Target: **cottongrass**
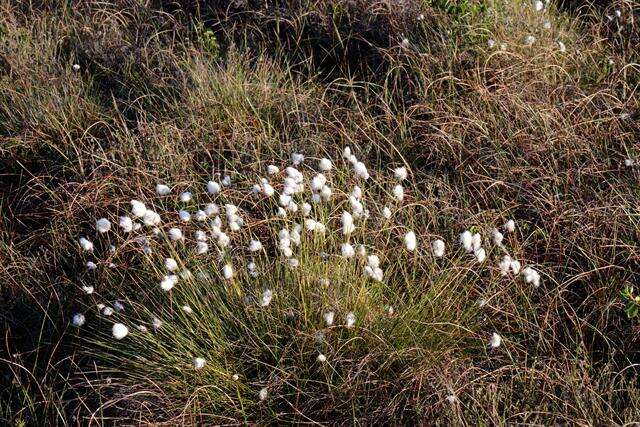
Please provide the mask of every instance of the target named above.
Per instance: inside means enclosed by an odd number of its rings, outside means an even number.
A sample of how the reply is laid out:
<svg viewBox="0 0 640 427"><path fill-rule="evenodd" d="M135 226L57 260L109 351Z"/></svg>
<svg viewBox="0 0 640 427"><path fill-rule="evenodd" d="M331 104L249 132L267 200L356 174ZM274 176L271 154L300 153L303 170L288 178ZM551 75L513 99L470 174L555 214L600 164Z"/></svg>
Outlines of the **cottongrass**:
<svg viewBox="0 0 640 427"><path fill-rule="evenodd" d="M294 346L304 373L319 382L334 381L313 370L326 365L329 354L341 369L355 369L355 365L345 364L343 351L351 350L354 364L379 352L379 340L401 346L401 353L416 346L443 353L447 340L466 340L482 346L490 325L474 314L487 307L473 302L495 293L520 291L523 283L531 293L541 285L540 273L529 264L520 272L521 265L509 252L514 239L504 235L515 231L515 221L507 220L500 231L495 227L471 227L458 235L460 246L445 250L454 230L440 230L444 238L434 238L426 225L417 221L410 205L404 206L405 189L400 183L409 179L406 167L395 168L392 175L379 185L369 174L365 165L346 147L343 166L325 157L316 162L317 171L304 163L309 159L300 153L291 156L293 165L267 166L267 177L241 177L199 185L204 194L179 192L176 212L158 202L131 200L130 212L120 213L118 230L107 226L108 217L96 221L98 239L110 241L109 260L121 260L110 275L122 281L122 288L96 287L83 282L84 296L98 303L99 320L89 319L77 312L71 322L81 333L102 338L89 341L103 352L88 348L92 355L108 363L115 360L152 378L165 371L185 393L196 384L219 383L225 399L201 395L214 406L233 410L228 405L238 399L248 406L286 399L281 381L280 362L266 349ZM78 239L89 267L101 273L101 256L87 237ZM190 365L202 378L178 379L170 367ZM160 186L155 193L169 207L172 195ZM427 322L465 325L463 329L446 326L443 330L427 327ZM118 343L109 342L102 333L106 317L111 320L111 339ZM503 339L495 332L490 339L490 347L497 352ZM238 396L226 382L232 378L243 387ZM221 356L223 351L245 351L245 356ZM150 362L141 366L129 358L132 354ZM306 343L304 336L312 336L314 344ZM304 366L315 359L317 367ZM391 184L391 194L384 191Z"/></svg>

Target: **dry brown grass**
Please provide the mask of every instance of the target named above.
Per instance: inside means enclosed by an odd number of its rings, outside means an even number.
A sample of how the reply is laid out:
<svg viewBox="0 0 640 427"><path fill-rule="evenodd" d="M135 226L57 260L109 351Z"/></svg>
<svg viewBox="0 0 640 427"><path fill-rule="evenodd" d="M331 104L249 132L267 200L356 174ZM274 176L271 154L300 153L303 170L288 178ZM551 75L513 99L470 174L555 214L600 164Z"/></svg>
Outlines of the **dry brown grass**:
<svg viewBox="0 0 640 427"><path fill-rule="evenodd" d="M211 166L233 170L252 169L260 160L286 157L295 148L309 155L338 152L345 144L358 148L374 170L385 170L389 164L406 163L415 175L424 227L455 233L469 226L490 224L512 215L523 225L521 256L539 264L547 274L542 288L529 299L503 295L491 304L489 316L512 341L511 351L491 358L465 357L465 348L455 348L437 364L427 358L423 365L399 375L406 383L388 381L366 397L356 383L335 401L301 405L315 421L340 424L384 419L466 424L535 423L620 424L639 419L637 377L639 328L627 319L619 293L625 284L638 285L640 258L639 117L638 2L626 1L597 7L548 11L552 30L542 29L543 18L525 2L490 2L492 13L472 10L456 15L415 2L276 2L265 9L262 2L218 2L208 6L183 1L167 5L123 1L114 3L86 2L62 8L2 2L0 24L0 243L3 339L0 419L29 423L72 423L70 416L91 413L101 404L91 386L77 371L87 369L66 329L76 298L77 259L71 240L101 213L136 196L150 196L158 179L186 185L209 173ZM217 57L206 51L194 21L214 30L222 50ZM127 411L164 402L135 400L101 416L131 417ZM605 17L618 7L626 20L621 30ZM464 398L464 403L451 406L443 400L447 389ZM248 418L263 423L277 419L262 411ZM179 415L186 424L201 421L197 412ZM508 45L505 51L487 48L488 38ZM522 43L527 33L538 38L531 48ZM568 52L560 54L556 40L565 42ZM624 167L626 158L636 159L636 167ZM147 388L121 389L120 396ZM156 422L143 410L145 422ZM356 417L353 409L367 404Z"/></svg>

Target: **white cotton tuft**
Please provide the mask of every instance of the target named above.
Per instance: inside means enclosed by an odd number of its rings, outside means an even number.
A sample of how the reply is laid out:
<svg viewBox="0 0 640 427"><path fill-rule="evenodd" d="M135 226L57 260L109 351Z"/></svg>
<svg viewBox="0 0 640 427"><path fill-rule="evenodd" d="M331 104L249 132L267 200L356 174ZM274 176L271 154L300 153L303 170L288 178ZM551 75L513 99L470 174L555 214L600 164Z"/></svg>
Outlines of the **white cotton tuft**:
<svg viewBox="0 0 640 427"><path fill-rule="evenodd" d="M390 219L392 215L392 213L389 207L385 206L382 211L382 214L385 219Z"/></svg>
<svg viewBox="0 0 640 427"><path fill-rule="evenodd" d="M345 320L346 326L347 328L351 328L355 325L356 319L356 317L354 313L352 312L350 312L346 315Z"/></svg>
<svg viewBox="0 0 640 427"><path fill-rule="evenodd" d="M521 264L519 261L515 260L514 260L510 262L510 267L513 274L516 275L520 272L521 268Z"/></svg>
<svg viewBox="0 0 640 427"><path fill-rule="evenodd" d="M154 318L152 321L152 326L154 330L155 331L156 331L162 327L163 323L161 320L155 317Z"/></svg>
<svg viewBox="0 0 640 427"><path fill-rule="evenodd" d="M214 215L218 215L220 211L219 206L215 203L208 203L205 207L204 211L208 217L210 217Z"/></svg>
<svg viewBox="0 0 640 427"><path fill-rule="evenodd" d="M486 252L484 248L480 247L480 248L474 250L474 255L479 263L481 263L485 261L486 257Z"/></svg>
<svg viewBox="0 0 640 427"><path fill-rule="evenodd" d="M473 250L473 237L470 231L469 230L465 230L462 234L461 232L459 239L460 243L467 252L472 252Z"/></svg>
<svg viewBox="0 0 640 427"><path fill-rule="evenodd" d="M532 284L537 289L540 285L540 276L538 272L532 268L530 267L526 267L522 272L523 275L526 283Z"/></svg>
<svg viewBox="0 0 640 427"><path fill-rule="evenodd" d="M364 180L368 180L370 176L366 167L364 163L358 161L353 165L356 176Z"/></svg>
<svg viewBox="0 0 640 427"><path fill-rule="evenodd" d="M416 249L417 245L417 241L415 233L412 231L407 232L404 237L404 242L405 246L408 251L413 251Z"/></svg>
<svg viewBox="0 0 640 427"><path fill-rule="evenodd" d="M193 313L193 309L189 306L187 305L183 305L182 307L182 311L187 314L191 314Z"/></svg>
<svg viewBox="0 0 640 427"><path fill-rule="evenodd" d="M180 201L186 203L191 201L192 199L192 193L187 191L186 192L182 192L179 197Z"/></svg>
<svg viewBox="0 0 640 427"><path fill-rule="evenodd" d="M512 218L505 223L504 228L507 232L514 232L515 230L515 222Z"/></svg>
<svg viewBox="0 0 640 427"><path fill-rule="evenodd" d="M322 188L320 191L320 195L323 201L328 201L330 200L332 195L332 191L330 187L326 185L322 187Z"/></svg>
<svg viewBox="0 0 640 427"><path fill-rule="evenodd" d="M89 261L86 263L86 267L90 270L94 270L98 267L97 266L93 261Z"/></svg>
<svg viewBox="0 0 640 427"><path fill-rule="evenodd" d="M502 246L503 239L504 237L502 233L497 229L494 228L492 231L492 235L493 243L498 246Z"/></svg>
<svg viewBox="0 0 640 427"><path fill-rule="evenodd" d="M96 221L96 227L97 231L101 233L105 233L109 231L111 228L111 224L109 220L105 218L101 218Z"/></svg>
<svg viewBox="0 0 640 427"><path fill-rule="evenodd" d="M178 241L183 239L184 237L182 231L178 228L170 228L168 231L168 236L171 241Z"/></svg>
<svg viewBox="0 0 640 427"><path fill-rule="evenodd" d="M79 240L79 243L81 247L84 251L91 252L93 251L94 247L93 243L86 238L85 237L81 237Z"/></svg>
<svg viewBox="0 0 640 427"><path fill-rule="evenodd" d="M262 250L263 246L261 242L258 240L251 240L251 241L248 248L250 252L256 252Z"/></svg>
<svg viewBox="0 0 640 427"><path fill-rule="evenodd" d="M279 172L279 168L277 166L273 165L268 165L267 167L267 171L268 175L274 175L278 173Z"/></svg>
<svg viewBox="0 0 640 427"><path fill-rule="evenodd" d="M478 233L476 233L472 235L472 249L475 251L480 249L482 243L482 239L480 234Z"/></svg>
<svg viewBox="0 0 640 427"><path fill-rule="evenodd" d="M264 401L267 399L268 395L268 389L265 387L259 391L259 392L258 396L260 401Z"/></svg>
<svg viewBox="0 0 640 427"><path fill-rule="evenodd" d="M564 53L566 52L566 46L562 41L558 41L559 51L559 52Z"/></svg>
<svg viewBox="0 0 640 427"><path fill-rule="evenodd" d="M351 197L352 195L355 199L359 200L361 199L363 195L362 190L357 184L353 189L351 193Z"/></svg>
<svg viewBox="0 0 640 427"><path fill-rule="evenodd" d="M319 161L319 165L318 166L320 171L325 172L330 171L332 168L332 163L329 159L325 158L324 158Z"/></svg>
<svg viewBox="0 0 640 427"><path fill-rule="evenodd" d="M206 362L204 358L201 357L197 357L193 359L193 366L195 370L200 370L205 366Z"/></svg>
<svg viewBox="0 0 640 427"><path fill-rule="evenodd" d="M132 231L133 229L133 222L131 218L127 216L121 216L119 219L119 225L123 231L123 232L128 233Z"/></svg>
<svg viewBox="0 0 640 427"><path fill-rule="evenodd" d="M501 336L497 333L494 332L491 337L489 343L490 347L493 348L497 348L501 345L502 341L502 340Z"/></svg>
<svg viewBox="0 0 640 427"><path fill-rule="evenodd" d="M408 173L406 167L400 167L395 169L394 170L394 175L397 180L402 181L406 180L408 175Z"/></svg>
<svg viewBox="0 0 640 427"><path fill-rule="evenodd" d="M83 291L87 294L89 295L94 293L94 287L92 286L82 286Z"/></svg>
<svg viewBox="0 0 640 427"><path fill-rule="evenodd" d="M179 213L179 217L181 221L185 222L189 222L191 218L191 216L189 212L185 210L180 210Z"/></svg>
<svg viewBox="0 0 640 427"><path fill-rule="evenodd" d="M544 8L544 3L540 0L535 0L534 3L534 10L538 12L543 10Z"/></svg>
<svg viewBox="0 0 640 427"><path fill-rule="evenodd" d="M438 258L443 257L445 252L445 244L443 240L439 239L438 239L431 242L431 246L433 255Z"/></svg>
<svg viewBox="0 0 640 427"><path fill-rule="evenodd" d="M512 259L509 255L504 255L502 259L499 264L499 268L501 272L501 275L506 276L509 272L511 267Z"/></svg>
<svg viewBox="0 0 640 427"><path fill-rule="evenodd" d="M72 322L73 326L78 327L80 327L84 325L86 321L86 320L85 316L81 313L77 313L73 315Z"/></svg>
<svg viewBox="0 0 640 427"><path fill-rule="evenodd" d="M524 39L524 44L528 46L532 46L535 43L536 39L533 35L527 35Z"/></svg>
<svg viewBox="0 0 640 427"><path fill-rule="evenodd" d="M267 289L263 292L263 293L261 297L260 304L261 307L265 307L269 305L273 297L273 294L271 290Z"/></svg>
<svg viewBox="0 0 640 427"><path fill-rule="evenodd" d="M325 363L327 359L325 355L323 354L319 354L316 359L317 361L321 363Z"/></svg>
<svg viewBox="0 0 640 427"><path fill-rule="evenodd" d="M393 196L397 201L402 202L404 199L404 189L402 185L400 184L396 184L392 190Z"/></svg>
<svg viewBox="0 0 640 427"><path fill-rule="evenodd" d="M220 193L221 189L221 188L220 184L215 181L212 180L207 183L207 190L209 194L216 195Z"/></svg>
<svg viewBox="0 0 640 427"><path fill-rule="evenodd" d="M145 213L143 217L143 221L145 225L150 226L156 226L160 224L161 220L160 215L154 211L149 209L145 212Z"/></svg>
<svg viewBox="0 0 640 427"><path fill-rule="evenodd" d="M175 259L171 258L166 258L165 261L165 268L171 272L173 272L177 270L178 268L178 264Z"/></svg>
<svg viewBox="0 0 640 427"><path fill-rule="evenodd" d="M341 219L342 223L342 231L343 235L347 235L353 233L355 230L355 226L353 222L353 217L349 212L345 211L343 211Z"/></svg>
<svg viewBox="0 0 640 427"><path fill-rule="evenodd" d="M322 190L322 189L325 185L327 181L326 177L321 173L320 173L313 177L311 184L311 187L313 191L318 192Z"/></svg>
<svg viewBox="0 0 640 427"><path fill-rule="evenodd" d="M174 287L178 280L178 276L177 276L173 274L169 275L165 275L161 281L160 286L163 291L168 291L172 289Z"/></svg>
<svg viewBox="0 0 640 427"><path fill-rule="evenodd" d="M325 323L328 326L332 326L334 322L335 316L335 312L331 311L327 311L329 312L325 312L323 316Z"/></svg>
<svg viewBox="0 0 640 427"><path fill-rule="evenodd" d="M165 196L169 194L170 194L171 190L167 185L161 184L157 184L155 190L156 188L156 194L159 196Z"/></svg>
<svg viewBox="0 0 640 427"><path fill-rule="evenodd" d="M318 223L317 221L311 218L306 218L304 222L305 228L308 231L313 231L315 230Z"/></svg>
<svg viewBox="0 0 640 427"><path fill-rule="evenodd" d="M233 270L232 266L230 264L226 264L223 268L223 270L222 270L224 278L228 280L232 278L234 273Z"/></svg>
<svg viewBox="0 0 640 427"><path fill-rule="evenodd" d="M293 164L293 165L297 166L304 162L305 157L303 154L299 153L292 153L291 156L291 160Z"/></svg>
<svg viewBox="0 0 640 427"><path fill-rule="evenodd" d="M145 214L147 209L146 208L145 204L135 199L130 201L130 203L132 207L132 213L135 217L140 218L144 217Z"/></svg>
<svg viewBox="0 0 640 427"><path fill-rule="evenodd" d="M341 252L343 257L346 258L351 258L355 255L355 251L352 245L348 243L343 243L341 246Z"/></svg>
<svg viewBox="0 0 640 427"><path fill-rule="evenodd" d="M127 336L129 332L128 328L123 324L121 323L115 323L112 327L112 333L113 337L117 340L120 340Z"/></svg>
<svg viewBox="0 0 640 427"><path fill-rule="evenodd" d="M379 257L376 255L369 255L367 258L367 263L370 267L374 268L379 267L380 261Z"/></svg>

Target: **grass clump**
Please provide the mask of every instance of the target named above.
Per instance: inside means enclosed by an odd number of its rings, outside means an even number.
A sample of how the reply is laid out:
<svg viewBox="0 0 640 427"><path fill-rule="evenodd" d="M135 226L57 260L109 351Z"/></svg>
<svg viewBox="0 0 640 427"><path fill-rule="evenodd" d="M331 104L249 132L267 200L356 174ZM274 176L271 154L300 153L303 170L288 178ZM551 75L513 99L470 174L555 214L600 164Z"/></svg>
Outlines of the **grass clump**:
<svg viewBox="0 0 640 427"><path fill-rule="evenodd" d="M482 315L483 307L507 290L527 296L533 288L520 278L520 263L500 267L490 264L507 252L501 232L486 249L481 246L481 234L468 232L468 255L457 249L454 236L447 232L447 244L417 218L420 207L399 183L384 177L370 178L365 166L350 154L356 177L347 165L335 169L329 159L323 159L324 173L302 164L303 173L289 165L282 186L282 171L260 179L251 191L251 176L262 169L223 178L231 185L208 182L209 194L180 192L176 186L157 187L162 197L147 202L142 217L149 227L120 218L125 234L115 236L108 219L98 220L97 242L82 241L89 271L81 275L79 284L89 293L79 324L79 339L87 341L86 363L111 374L114 386L100 390L107 402L126 401L142 420L157 417L171 419L186 411L197 419L218 422L268 421L291 422L330 418L333 411L344 411L363 422L396 418L395 405L401 406L406 420L417 419L423 405L435 404L446 396L429 396L418 382L425 365L453 362L452 348L466 348L460 363L501 351L501 337L491 329L499 326ZM162 218L162 222L152 221L151 205ZM385 396L394 396L393 406L383 403ZM407 172L403 166L396 174L403 180ZM185 188L205 188L204 181ZM515 225L511 221L507 228L513 234ZM136 215L140 202L132 201ZM151 408L146 405L149 399L157 402Z"/></svg>
<svg viewBox="0 0 640 427"><path fill-rule="evenodd" d="M598 424L625 424L640 419L637 403L638 326L634 318L638 265L638 64L636 2L613 2L580 8L564 2L495 1L479 2L171 2L88 2L64 5L0 2L0 259L0 320L5 336L0 366L0 419L12 424L129 423L285 423ZM292 164L303 174L304 191L297 191L297 173L285 169ZM358 256L360 244L381 262Z"/></svg>

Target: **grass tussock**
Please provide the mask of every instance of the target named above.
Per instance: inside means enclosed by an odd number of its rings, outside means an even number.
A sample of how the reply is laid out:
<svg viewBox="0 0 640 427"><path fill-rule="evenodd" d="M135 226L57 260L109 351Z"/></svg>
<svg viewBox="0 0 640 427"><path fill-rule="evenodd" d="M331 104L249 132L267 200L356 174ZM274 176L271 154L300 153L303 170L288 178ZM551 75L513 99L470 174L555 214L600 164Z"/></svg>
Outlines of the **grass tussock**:
<svg viewBox="0 0 640 427"><path fill-rule="evenodd" d="M640 261L639 189L638 2L542 3L498 0L482 2L252 2L84 2L68 5L0 3L0 260L0 318L5 332L0 361L0 420L18 424L104 423L115 420L139 423L271 423L275 422L496 424L515 423L621 424L638 421L638 325L626 315L637 302L620 292L638 285ZM325 233L306 232L302 204L312 200L311 183L325 157L335 166L327 175L333 198L316 204L307 216L326 225ZM303 153L304 191L293 195L298 211L286 204L277 209L292 153ZM123 234L118 217L132 214L130 200L140 200L160 215L162 224ZM348 241L380 256L383 281L367 276L365 257L344 258L341 245ZM355 232L342 235L341 213L358 211L349 197L356 184L363 189L362 203L370 215L355 219ZM159 286L167 271L165 257L194 273L165 293ZM499 264L506 254L540 274L539 287L521 273L502 275ZM486 260L467 253L457 241L464 229L481 235ZM297 223L303 228L290 256L281 249L281 229L294 230ZM394 198L394 169L404 165L410 172L401 202ZM341 153L348 145L372 176L365 181ZM218 214L232 243L222 247L210 223ZM227 174L233 183L214 196L206 192L207 180L221 182ZM215 201L222 212L197 222L196 212ZM236 205L243 225L234 231L224 204ZM275 188L275 196L251 194L263 177ZM208 232L206 252L197 254L196 230ZM130 334L118 341L112 336L114 322L126 325ZM170 227L180 227L186 240L177 244L168 238ZM408 251L403 238L409 230L415 232L418 248ZM435 257L430 243L439 238L445 243L445 256ZM96 233L96 219L109 218L111 231ZM93 252L82 251L77 242L82 235L94 243ZM168 197L155 194L158 182L172 188ZM492 242L495 227L505 235L501 246ZM262 241L262 251L248 251L251 239ZM73 314L83 314L84 325L73 327ZM502 228L509 218L518 225L512 233ZM270 177L265 167L276 164L282 171ZM500 346L490 347L494 331L501 336ZM190 212L190 222L180 222L179 210ZM254 262L261 274L254 278L247 263ZM234 269L233 279L224 278L227 263ZM193 192L192 201L180 201L183 191ZM334 312L334 323L327 325L326 312ZM272 292L268 305L261 304L267 290Z"/></svg>

